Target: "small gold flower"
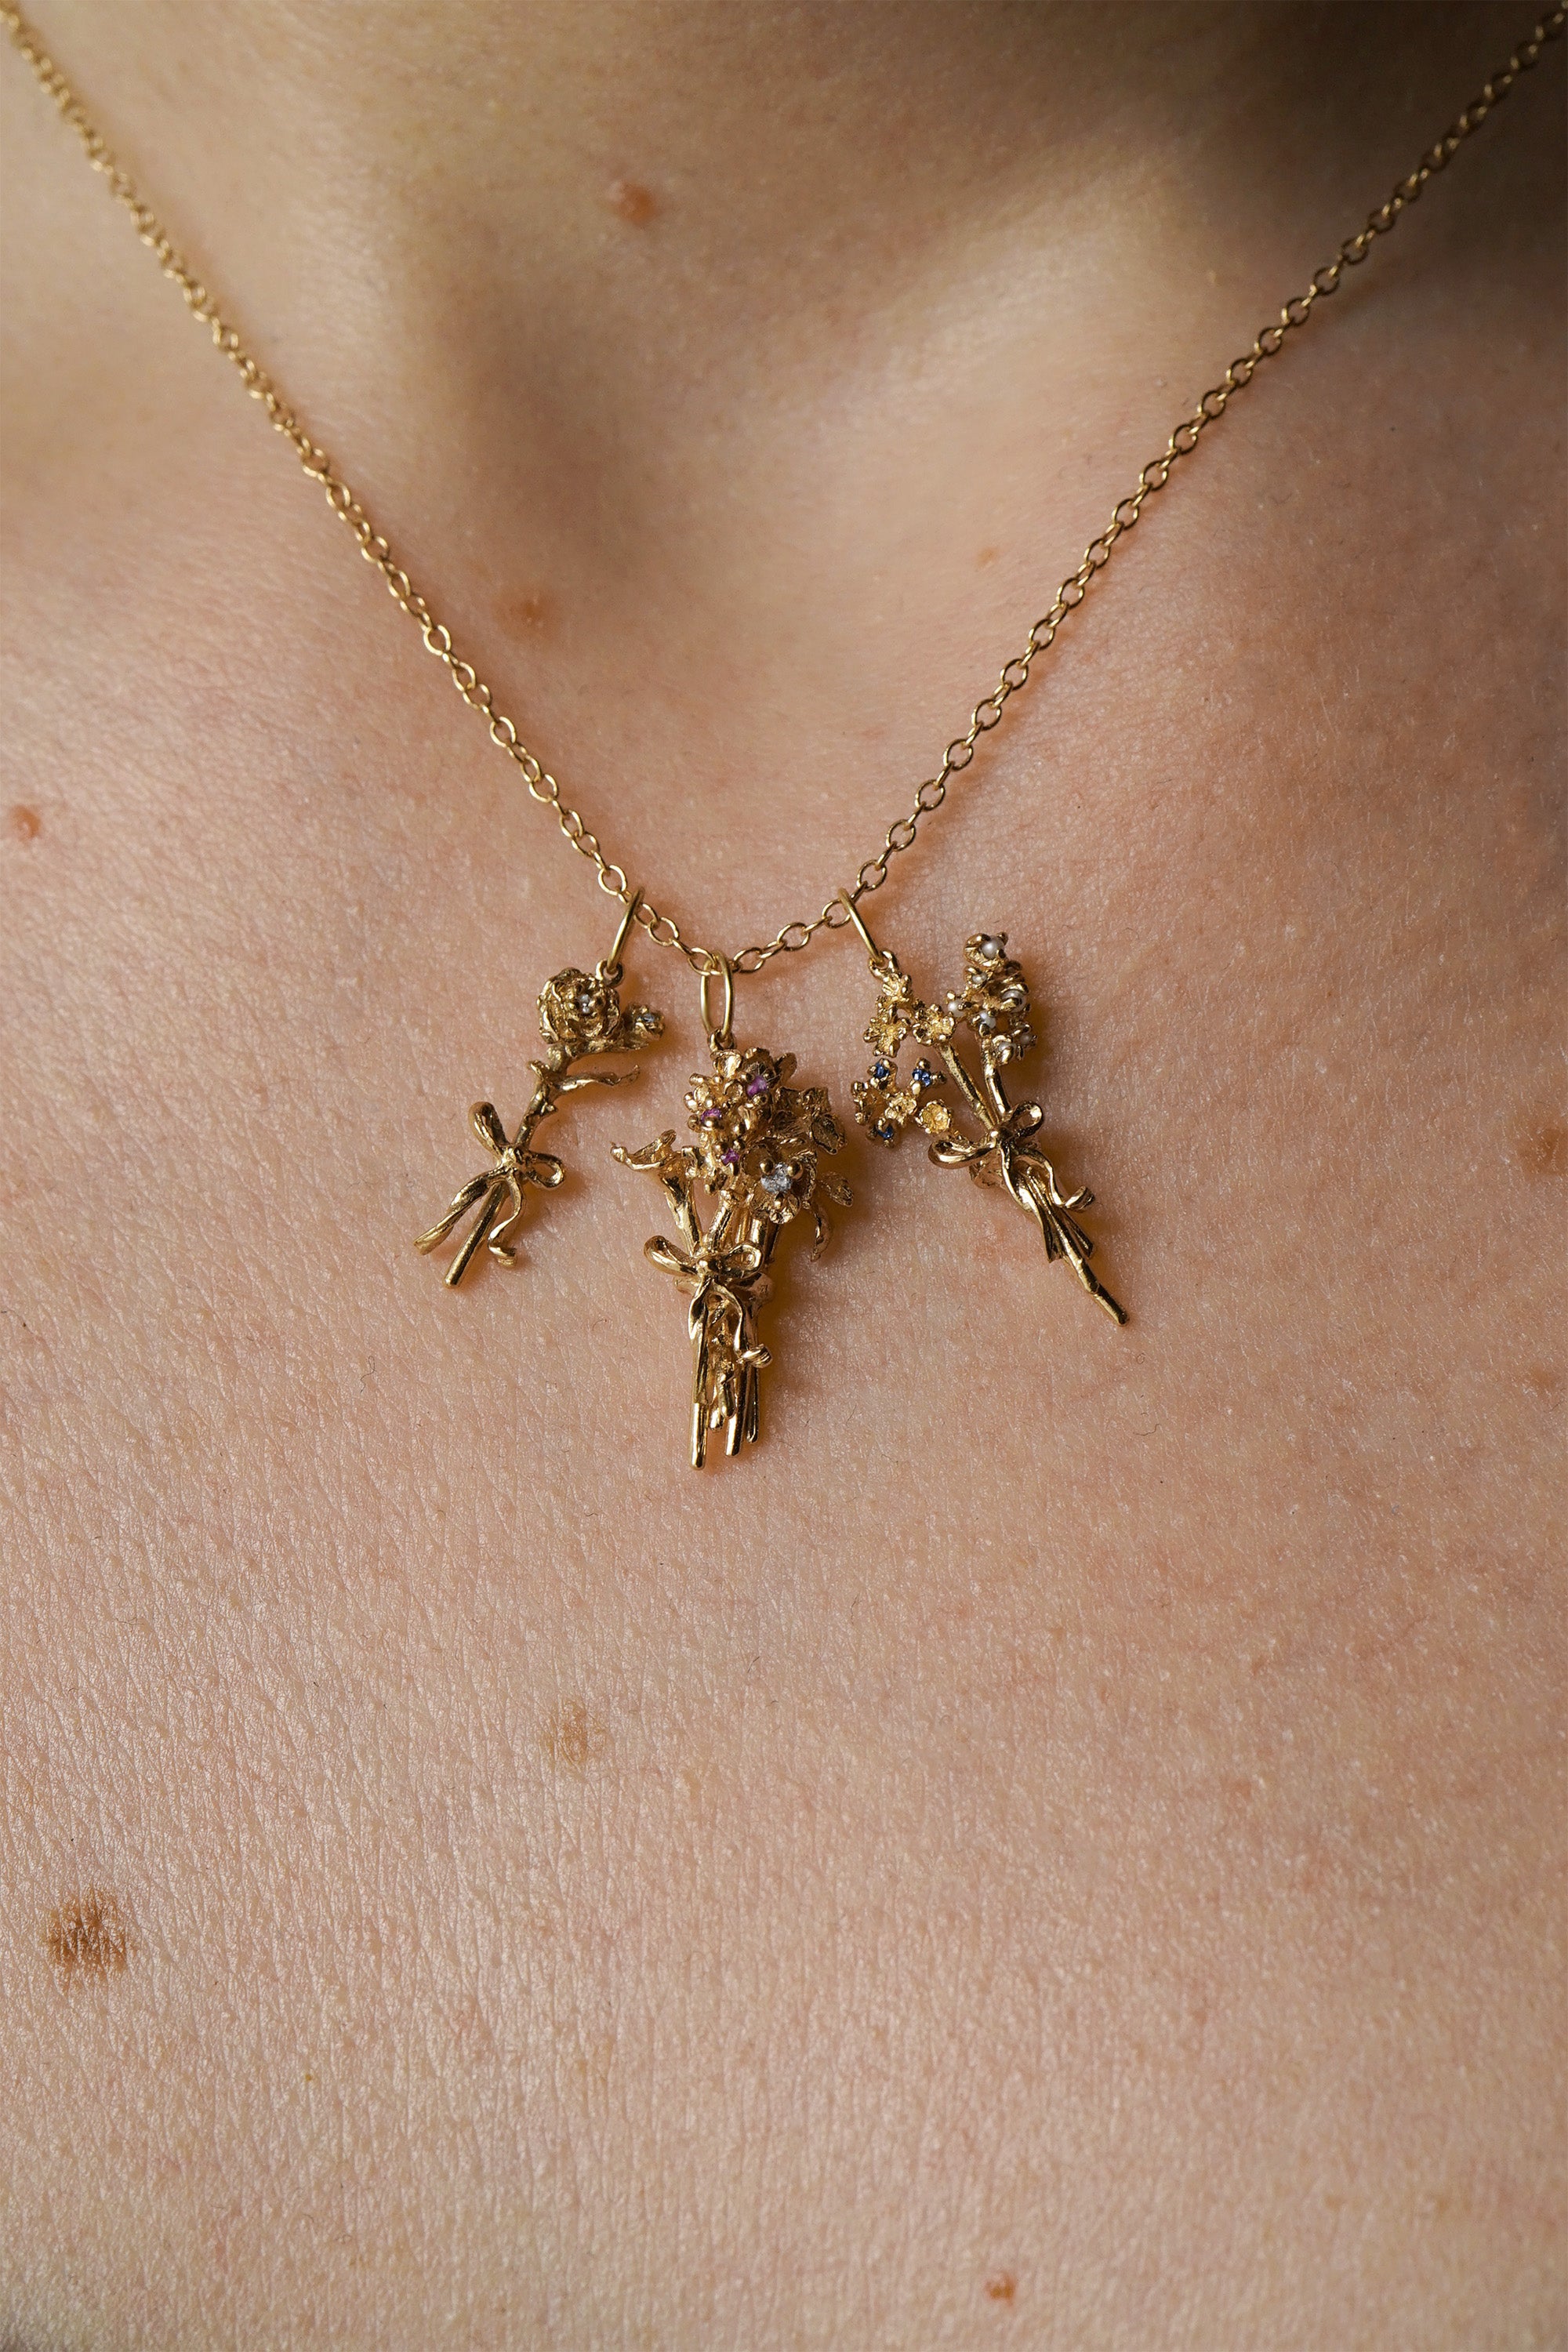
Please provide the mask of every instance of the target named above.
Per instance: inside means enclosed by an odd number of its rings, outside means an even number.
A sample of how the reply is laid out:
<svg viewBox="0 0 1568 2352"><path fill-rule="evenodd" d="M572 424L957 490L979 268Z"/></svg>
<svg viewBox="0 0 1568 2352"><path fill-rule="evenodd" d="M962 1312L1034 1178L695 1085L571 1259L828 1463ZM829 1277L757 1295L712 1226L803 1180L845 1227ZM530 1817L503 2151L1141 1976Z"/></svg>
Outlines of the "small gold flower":
<svg viewBox="0 0 1568 2352"><path fill-rule="evenodd" d="M927 1115L929 1088L947 1083L946 1073L921 1057L906 1076L900 1072L892 1056L879 1054L872 1062L868 1078L854 1085L857 1120L867 1128L875 1139L890 1146L910 1120L917 1120L931 1132L936 1131ZM921 1034L917 1024L914 1034Z"/></svg>
<svg viewBox="0 0 1568 2352"><path fill-rule="evenodd" d="M538 1018L542 1035L570 1056L637 1049L663 1030L662 1015L647 1006L621 1007L617 988L596 974L585 974L570 968L555 974L546 984L538 1000Z"/></svg>
<svg viewBox="0 0 1568 2352"><path fill-rule="evenodd" d="M788 1129L792 1122L785 1107L795 1099L782 1083L795 1070L793 1055L776 1059L762 1048L725 1049L716 1055L712 1075L694 1076L685 1097L703 1181L710 1192L734 1184L743 1175L752 1146L763 1136Z"/></svg>
<svg viewBox="0 0 1568 2352"><path fill-rule="evenodd" d="M657 1173L679 1221L680 1241L657 1235L646 1245L650 1263L674 1276L689 1296L689 1333L694 1345L692 1463L703 1466L710 1431L724 1429L726 1452L732 1454L759 1435L757 1375L770 1359L755 1332L755 1312L770 1290L769 1262L783 1228L800 1220L810 1223L818 1250L829 1233L824 1201L847 1205L850 1189L837 1176L821 1171L820 1158L841 1150L846 1139L824 1088L791 1087L795 1058L714 1040L710 1073L692 1076L685 1097L693 1141L678 1148L673 1129L637 1152L617 1147L616 1155L624 1164ZM695 1197L700 1184L719 1198L706 1232L699 1221Z"/></svg>
<svg viewBox="0 0 1568 2352"><path fill-rule="evenodd" d="M757 1173L757 1194L753 1204L754 1212L770 1223L783 1224L798 1215L808 1203L816 1176L815 1156L808 1152L797 1157L785 1157L764 1146Z"/></svg>
<svg viewBox="0 0 1568 2352"><path fill-rule="evenodd" d="M827 1236L827 1221L818 1203L819 1194L843 1207L852 1199L847 1184L836 1174L820 1171L816 1150L805 1147L790 1150L764 1143L759 1155L759 1165L749 1204L752 1214L770 1223L784 1225L801 1214L810 1217L815 1229L815 1246L820 1250Z"/></svg>
<svg viewBox="0 0 1568 2352"><path fill-rule="evenodd" d="M964 989L947 999L946 1010L956 1020L965 1021L978 1040L988 1066L998 1066L1030 1050L1037 1041L1029 1021L1029 992L1021 966L1005 953L1006 934L973 934L964 944Z"/></svg>

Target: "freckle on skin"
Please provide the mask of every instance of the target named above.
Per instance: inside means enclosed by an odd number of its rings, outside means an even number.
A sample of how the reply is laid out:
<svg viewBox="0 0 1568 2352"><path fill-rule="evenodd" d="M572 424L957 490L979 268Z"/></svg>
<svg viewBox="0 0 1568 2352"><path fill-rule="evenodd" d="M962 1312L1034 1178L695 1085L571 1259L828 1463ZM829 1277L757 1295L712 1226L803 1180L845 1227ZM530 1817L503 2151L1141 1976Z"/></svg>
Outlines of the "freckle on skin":
<svg viewBox="0 0 1568 2352"><path fill-rule="evenodd" d="M603 1724L590 1717L586 1706L580 1700L564 1704L546 1725L544 1736L545 1749L556 1764L580 1773L590 1760L603 1755L608 1744L607 1729Z"/></svg>
<svg viewBox="0 0 1568 2352"><path fill-rule="evenodd" d="M984 2291L986 2296L994 2301L1010 2303L1014 2300L1016 2291L1016 2279L1011 2273L1002 2272L985 2279Z"/></svg>
<svg viewBox="0 0 1568 2352"><path fill-rule="evenodd" d="M24 843L30 843L37 837L42 829L41 818L35 809L26 804L17 803L9 808L7 818L7 827L13 837Z"/></svg>
<svg viewBox="0 0 1568 2352"><path fill-rule="evenodd" d="M496 598L492 608L496 621L508 635L516 637L540 634L548 628L552 615L551 601L543 593L537 591L504 594Z"/></svg>
<svg viewBox="0 0 1568 2352"><path fill-rule="evenodd" d="M1525 1173L1534 1176L1559 1175L1568 1171L1568 1131L1561 1123L1552 1121L1537 1126L1521 1129L1515 1142L1515 1157Z"/></svg>
<svg viewBox="0 0 1568 2352"><path fill-rule="evenodd" d="M654 218L658 209L658 198L647 186L626 178L618 178L610 184L605 196L606 204L618 218L632 226L644 226Z"/></svg>
<svg viewBox="0 0 1568 2352"><path fill-rule="evenodd" d="M976 568L985 568L996 560L999 551L996 547L987 545L979 551L976 559Z"/></svg>
<svg viewBox="0 0 1568 2352"><path fill-rule="evenodd" d="M114 1974L126 1969L130 1948L128 1931L117 1899L112 1894L90 1888L79 1897L63 1904L50 1915L45 1932L45 1948L52 1963L68 1977Z"/></svg>

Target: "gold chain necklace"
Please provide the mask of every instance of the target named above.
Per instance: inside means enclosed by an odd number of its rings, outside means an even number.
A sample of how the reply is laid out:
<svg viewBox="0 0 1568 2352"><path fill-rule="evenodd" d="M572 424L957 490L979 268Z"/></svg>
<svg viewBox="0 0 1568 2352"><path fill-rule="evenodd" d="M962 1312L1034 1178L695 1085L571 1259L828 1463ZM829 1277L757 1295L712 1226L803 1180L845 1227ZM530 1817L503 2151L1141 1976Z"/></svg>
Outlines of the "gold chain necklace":
<svg viewBox="0 0 1568 2352"><path fill-rule="evenodd" d="M845 1142L824 1090L791 1087L795 1058L734 1044L733 979L807 947L819 931L852 927L866 948L879 998L865 1035L874 1058L855 1091L857 1120L888 1146L912 1122L927 1135L931 1160L1004 1188L1040 1228L1047 1257L1064 1257L1086 1290L1119 1325L1126 1316L1089 1267L1093 1244L1075 1218L1093 1195L1062 1192L1047 1158L1034 1146L1045 1117L1038 1103L1008 1101L1002 1071L1034 1045L1027 984L1002 934L974 933L964 945L962 986L935 1002L921 1000L893 954L877 947L860 910L974 755L1152 497L1243 389L1359 264L1565 27L1568 4L1548 12L1409 173L1175 427L1000 674L876 852L813 919L786 921L769 941L731 954L689 941L608 856L431 608L324 449L316 444L113 155L74 90L16 7L0 4L0 21L145 245L297 457L499 748L623 910L611 949L590 976L572 968L552 976L537 1001L545 1059L530 1063L536 1086L514 1138L488 1101L472 1107L469 1122L494 1163L464 1185L416 1246L429 1252L472 1217L444 1278L455 1287L482 1247L508 1265L528 1188L558 1185L563 1164L532 1147L533 1129L575 1090L636 1078L637 1070L574 1070L573 1064L642 1048L663 1031L658 1012L620 1003L621 954L635 923L654 944L677 950L699 977L711 1070L693 1078L685 1099L693 1143L678 1145L673 1129L640 1150L614 1150L616 1160L657 1176L678 1221L684 1247L657 1235L645 1254L686 1290L694 1357L691 1461L701 1467L710 1432L723 1429L728 1454L758 1437L758 1373L770 1358L757 1338L756 1313L771 1288L770 1262L783 1227L805 1219L821 1248L828 1232L823 1199L847 1205L848 1187L819 1164ZM897 1057L908 1040L936 1055L902 1074ZM718 1202L706 1230L697 1213L700 1192ZM963 1028L975 1052L966 1064L954 1043Z"/></svg>

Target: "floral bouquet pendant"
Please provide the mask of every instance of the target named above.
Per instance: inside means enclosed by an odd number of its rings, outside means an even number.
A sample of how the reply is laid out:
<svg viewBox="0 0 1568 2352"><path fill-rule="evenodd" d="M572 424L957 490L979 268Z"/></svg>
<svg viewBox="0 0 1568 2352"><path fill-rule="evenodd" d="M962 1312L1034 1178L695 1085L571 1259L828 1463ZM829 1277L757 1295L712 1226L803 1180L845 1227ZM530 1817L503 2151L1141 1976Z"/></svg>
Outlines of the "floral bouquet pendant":
<svg viewBox="0 0 1568 2352"><path fill-rule="evenodd" d="M451 1288L459 1284L482 1246L500 1265L513 1265L517 1253L510 1238L521 1220L527 1188L555 1189L566 1173L560 1159L531 1148L534 1129L559 1110L563 1098L593 1085L618 1085L638 1076L638 1070L579 1070L575 1065L605 1054L638 1052L662 1032L663 1015L648 1006L621 1004L618 990L623 972L618 958L641 898L640 890L629 901L610 952L591 976L570 967L549 979L537 1001L543 1055L527 1064L536 1081L515 1136L510 1137L494 1106L487 1100L471 1106L468 1123L478 1140L492 1154L494 1164L462 1184L438 1220L414 1244L424 1255L440 1245L471 1213L469 1229L447 1265L443 1281Z"/></svg>
<svg viewBox="0 0 1568 2352"><path fill-rule="evenodd" d="M1047 1259L1064 1258L1086 1292L1118 1326L1127 1322L1127 1314L1089 1267L1094 1244L1079 1222L1077 1213L1089 1206L1094 1197L1086 1187L1063 1194L1051 1163L1037 1146L1045 1114L1037 1101L1009 1102L1003 1070L1035 1046L1028 990L1021 966L1006 955L1006 934L974 934L965 942L963 988L931 1004L920 1000L895 956L878 948L850 900L844 899L867 950L880 994L864 1035L874 1055L867 1078L855 1086L856 1117L876 1140L891 1146L906 1125L917 1124L928 1137L931 1160L944 1167L967 1167L972 1179L1005 1188L1041 1231ZM900 1049L910 1040L931 1050L936 1062L922 1054L905 1076L899 1068ZM956 1051L956 1034L967 1027L979 1049L977 1072Z"/></svg>
<svg viewBox="0 0 1568 2352"><path fill-rule="evenodd" d="M848 1205L848 1185L819 1163L843 1148L845 1138L823 1088L791 1087L796 1057L734 1045L727 1003L722 1027L710 1035L710 1074L693 1076L686 1098L692 1142L679 1145L672 1129L641 1150L614 1149L619 1162L657 1176L673 1212L680 1239L657 1234L645 1244L645 1255L689 1295L688 1328L693 1349L690 1459L696 1469L704 1466L711 1433L722 1430L725 1454L733 1455L760 1434L759 1374L772 1358L758 1336L757 1313L772 1292L770 1265L784 1228L802 1220L811 1226L816 1256L829 1236L824 1201ZM699 1196L704 1193L717 1202L705 1229L699 1215Z"/></svg>

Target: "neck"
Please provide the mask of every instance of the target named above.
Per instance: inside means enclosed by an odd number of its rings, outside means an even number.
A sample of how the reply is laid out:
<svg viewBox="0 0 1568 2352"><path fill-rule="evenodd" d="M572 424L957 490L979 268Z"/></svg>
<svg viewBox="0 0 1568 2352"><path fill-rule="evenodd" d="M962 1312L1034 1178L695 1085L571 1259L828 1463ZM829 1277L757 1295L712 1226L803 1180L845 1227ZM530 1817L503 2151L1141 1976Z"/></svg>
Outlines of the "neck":
<svg viewBox="0 0 1568 2352"><path fill-rule="evenodd" d="M870 9L640 0L542 0L500 11L479 0L316 11L292 0L146 0L121 11L56 0L43 26L133 171L305 402L350 381L442 390L441 415L458 424L497 390L510 405L507 439L535 438L553 461L563 418L625 451L694 421L710 428L744 399L795 399L893 355L915 363L945 334L1005 336L1023 313L1093 287L1099 312L1119 311L1243 264L1281 220L1300 258L1405 158L1413 44L1452 51L1453 69L1423 77L1455 92L1488 47L1468 9L1415 28L1406 10L1357 11L1353 68L1345 67L1342 13L1283 6L1013 5L1003 0L888 0Z"/></svg>
<svg viewBox="0 0 1568 2352"><path fill-rule="evenodd" d="M41 28L126 163L542 749L595 812L613 795L623 840L709 825L716 791L790 727L820 815L848 779L859 843L894 774L915 773L1179 414L1382 194L1489 66L1513 26L1488 11L1352 11L1272 6L1009 5L1002 0L885 0L874 8L617 0L345 5L323 16L294 0L145 0L120 11L52 0ZM881 676L890 622L904 654Z"/></svg>

